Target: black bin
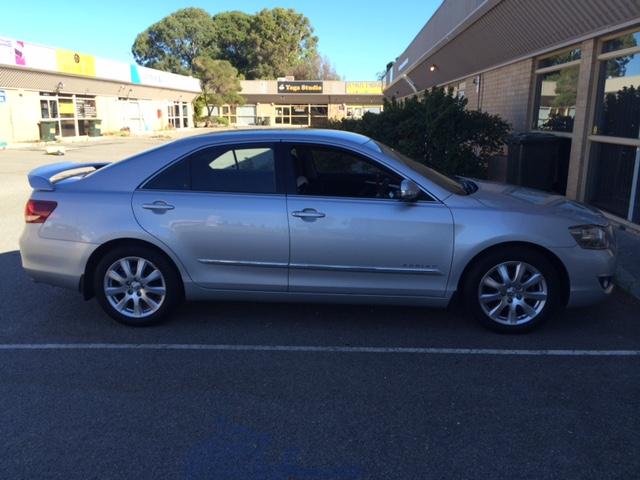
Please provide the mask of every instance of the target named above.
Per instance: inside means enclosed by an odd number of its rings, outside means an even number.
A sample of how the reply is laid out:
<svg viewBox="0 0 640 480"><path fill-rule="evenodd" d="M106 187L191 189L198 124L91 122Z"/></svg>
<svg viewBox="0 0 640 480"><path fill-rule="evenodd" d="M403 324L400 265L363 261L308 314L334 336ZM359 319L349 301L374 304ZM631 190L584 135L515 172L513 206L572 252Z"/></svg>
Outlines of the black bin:
<svg viewBox="0 0 640 480"><path fill-rule="evenodd" d="M40 140L45 142L50 141L54 141L56 133L56 121L40 121L39 126Z"/></svg>
<svg viewBox="0 0 640 480"><path fill-rule="evenodd" d="M89 120L88 136L92 137L96 137L101 136L101 120Z"/></svg>
<svg viewBox="0 0 640 480"><path fill-rule="evenodd" d="M566 191L570 151L571 147L571 139L544 133L523 133L512 136L508 142L508 152L506 177L507 183L556 193L564 195Z"/></svg>

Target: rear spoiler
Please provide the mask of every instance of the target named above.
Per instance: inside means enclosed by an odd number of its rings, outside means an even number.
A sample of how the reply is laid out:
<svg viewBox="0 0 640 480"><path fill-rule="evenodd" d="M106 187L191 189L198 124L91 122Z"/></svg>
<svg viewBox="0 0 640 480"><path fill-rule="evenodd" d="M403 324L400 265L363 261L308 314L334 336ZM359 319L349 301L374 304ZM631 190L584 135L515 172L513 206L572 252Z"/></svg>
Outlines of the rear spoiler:
<svg viewBox="0 0 640 480"><path fill-rule="evenodd" d="M28 175L28 180L30 185L34 190L41 191L54 191L55 189L54 183L51 180L51 178L65 171L90 168L97 170L109 164L110 162L77 163L73 162L60 162L58 163L50 164L39 167L31 171Z"/></svg>

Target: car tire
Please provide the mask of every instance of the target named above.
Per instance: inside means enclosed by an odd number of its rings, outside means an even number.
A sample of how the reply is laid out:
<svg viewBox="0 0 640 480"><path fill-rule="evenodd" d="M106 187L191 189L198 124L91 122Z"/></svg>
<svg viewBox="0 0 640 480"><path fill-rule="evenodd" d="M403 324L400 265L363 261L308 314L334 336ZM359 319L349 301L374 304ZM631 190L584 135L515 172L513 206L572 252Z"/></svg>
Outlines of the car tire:
<svg viewBox="0 0 640 480"><path fill-rule="evenodd" d="M106 313L118 322L131 326L148 326L156 324L164 320L179 302L182 296L181 282L177 271L170 261L163 255L152 248L132 245L118 247L108 252L101 258L96 267L93 280L97 300Z"/></svg>
<svg viewBox="0 0 640 480"><path fill-rule="evenodd" d="M530 331L545 322L555 312L560 304L561 292L560 275L553 263L542 253L532 249L508 247L490 251L474 262L465 276L463 288L463 300L468 311L484 326L492 330L505 333L522 333Z"/></svg>

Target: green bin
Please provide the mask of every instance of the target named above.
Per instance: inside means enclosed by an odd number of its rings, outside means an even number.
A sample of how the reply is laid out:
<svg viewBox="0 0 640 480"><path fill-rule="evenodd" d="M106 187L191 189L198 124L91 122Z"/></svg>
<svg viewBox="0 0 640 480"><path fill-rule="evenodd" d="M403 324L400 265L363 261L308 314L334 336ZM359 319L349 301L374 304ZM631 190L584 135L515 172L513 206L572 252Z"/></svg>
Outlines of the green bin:
<svg viewBox="0 0 640 480"><path fill-rule="evenodd" d="M40 137L40 141L54 141L56 133L56 121L42 121L39 123Z"/></svg>
<svg viewBox="0 0 640 480"><path fill-rule="evenodd" d="M91 137L96 137L101 136L101 120L90 120L89 123L88 135Z"/></svg>

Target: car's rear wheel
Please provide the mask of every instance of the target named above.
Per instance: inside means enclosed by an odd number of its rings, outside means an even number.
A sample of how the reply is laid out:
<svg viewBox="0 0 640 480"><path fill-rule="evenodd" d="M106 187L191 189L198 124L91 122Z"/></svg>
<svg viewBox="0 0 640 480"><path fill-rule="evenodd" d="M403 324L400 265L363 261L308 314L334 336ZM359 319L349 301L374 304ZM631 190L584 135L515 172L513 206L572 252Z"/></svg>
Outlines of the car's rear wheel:
<svg viewBox="0 0 640 480"><path fill-rule="evenodd" d="M98 301L107 314L119 322L134 326L147 326L157 323L165 318L180 299L180 280L172 265L163 255L150 248L139 246L119 247L107 253L99 262L95 270L94 287Z"/></svg>
<svg viewBox="0 0 640 480"><path fill-rule="evenodd" d="M560 299L560 278L556 268L545 255L537 251L523 248L507 248L492 251L482 257L472 265L465 278L463 293L465 304L471 312L484 326L500 332L517 333L528 331L540 325L555 311Z"/></svg>

